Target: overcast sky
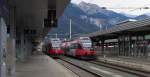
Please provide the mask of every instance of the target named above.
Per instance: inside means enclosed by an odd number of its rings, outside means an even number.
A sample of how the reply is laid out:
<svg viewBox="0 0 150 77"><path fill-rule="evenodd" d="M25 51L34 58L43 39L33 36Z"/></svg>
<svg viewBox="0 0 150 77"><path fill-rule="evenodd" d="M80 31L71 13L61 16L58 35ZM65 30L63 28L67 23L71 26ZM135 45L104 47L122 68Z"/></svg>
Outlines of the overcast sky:
<svg viewBox="0 0 150 77"><path fill-rule="evenodd" d="M140 15L144 13L150 13L150 9L137 9L139 8L146 7L150 7L150 0L73 0L70 2L77 4L78 4L83 1L88 3L92 3L96 4L101 7L105 7L109 8L109 9L117 12L121 12L133 15Z"/></svg>

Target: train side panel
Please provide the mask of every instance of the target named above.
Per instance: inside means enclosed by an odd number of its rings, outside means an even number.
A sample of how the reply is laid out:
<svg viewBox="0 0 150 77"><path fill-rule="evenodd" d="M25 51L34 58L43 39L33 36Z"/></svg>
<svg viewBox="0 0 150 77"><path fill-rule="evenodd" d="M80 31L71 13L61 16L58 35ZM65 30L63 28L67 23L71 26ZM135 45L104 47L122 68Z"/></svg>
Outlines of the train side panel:
<svg viewBox="0 0 150 77"><path fill-rule="evenodd" d="M95 59L96 53L95 55L95 51L88 50L82 47L83 46L79 43L78 42L74 43L70 43L72 44L68 47L68 51L65 51L66 55L72 56L77 58L84 59ZM66 48L67 48L67 47L66 46Z"/></svg>

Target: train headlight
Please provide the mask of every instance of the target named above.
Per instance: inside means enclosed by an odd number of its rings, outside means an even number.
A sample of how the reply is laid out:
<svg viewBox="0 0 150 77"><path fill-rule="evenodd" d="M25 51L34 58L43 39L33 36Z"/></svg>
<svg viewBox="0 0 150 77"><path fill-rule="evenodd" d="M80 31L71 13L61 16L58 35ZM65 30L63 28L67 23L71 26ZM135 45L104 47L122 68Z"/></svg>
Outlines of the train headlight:
<svg viewBox="0 0 150 77"><path fill-rule="evenodd" d="M91 51L95 50L93 49L95 48L90 48Z"/></svg>

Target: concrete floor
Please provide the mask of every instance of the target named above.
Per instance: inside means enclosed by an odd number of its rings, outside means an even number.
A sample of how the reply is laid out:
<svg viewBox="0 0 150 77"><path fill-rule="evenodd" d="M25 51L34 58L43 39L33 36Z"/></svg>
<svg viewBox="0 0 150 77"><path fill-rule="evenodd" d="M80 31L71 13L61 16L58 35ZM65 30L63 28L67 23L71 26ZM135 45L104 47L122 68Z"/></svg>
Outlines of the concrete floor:
<svg viewBox="0 0 150 77"><path fill-rule="evenodd" d="M106 58L102 57L98 57L98 60L108 63L116 64L117 65L129 67L135 69L137 69L145 71L149 71L150 73L150 60L149 59L139 58L125 57L104 57Z"/></svg>
<svg viewBox="0 0 150 77"><path fill-rule="evenodd" d="M16 65L16 77L77 77L77 75L76 75L72 72L68 70L64 67L55 61L51 58L45 55L39 55L37 56L33 56L27 61L23 63L20 63Z"/></svg>

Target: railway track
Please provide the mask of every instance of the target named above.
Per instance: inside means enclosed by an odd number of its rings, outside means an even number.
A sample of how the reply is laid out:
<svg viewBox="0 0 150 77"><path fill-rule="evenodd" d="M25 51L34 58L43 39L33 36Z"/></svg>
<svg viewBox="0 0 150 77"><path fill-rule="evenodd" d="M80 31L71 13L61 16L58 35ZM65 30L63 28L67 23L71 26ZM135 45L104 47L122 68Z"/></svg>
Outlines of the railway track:
<svg viewBox="0 0 150 77"><path fill-rule="evenodd" d="M96 66L101 66L112 69L126 73L131 74L131 76L129 77L150 77L150 74L149 73L136 70L128 68L123 67L110 64L105 63L98 61L84 61L78 60L81 61L81 63L82 65L82 62L87 62L87 63L94 64ZM71 57L72 61L70 60L69 59L61 58L59 59L64 60L62 61L66 62L76 67L86 71L87 72L92 74L96 76L97 77L110 77L112 76L106 76L101 73L95 71L99 71L107 74L112 74L114 73L110 73L106 71L102 71L104 70L100 68L101 69L98 69L94 67L88 66L92 68L92 70L86 67L80 66L80 62L79 64L78 64L74 62L73 61L74 60L76 60L72 58ZM122 76L118 74L119 75L113 75L112 77L128 77L128 75L124 76Z"/></svg>
<svg viewBox="0 0 150 77"><path fill-rule="evenodd" d="M150 72L138 70L131 68L117 65L109 63L107 63L100 61L90 61L91 63L102 66L114 69L121 71L126 72L137 75L137 76L144 77L150 77Z"/></svg>
<svg viewBox="0 0 150 77"><path fill-rule="evenodd" d="M64 59L60 58L58 62L68 69L69 70L71 71L79 77L103 77L99 74L95 74L97 73L92 72L89 70L75 64L74 64L71 62Z"/></svg>
<svg viewBox="0 0 150 77"><path fill-rule="evenodd" d="M77 73L71 69L69 68L71 67L66 66L64 62L63 63L61 62L62 65L66 68L73 73L78 77L83 77L81 76Z"/></svg>

